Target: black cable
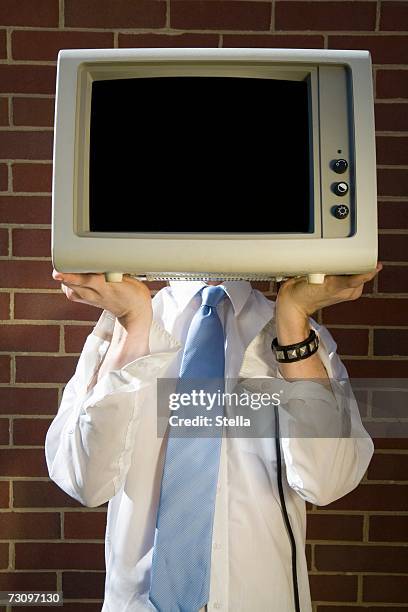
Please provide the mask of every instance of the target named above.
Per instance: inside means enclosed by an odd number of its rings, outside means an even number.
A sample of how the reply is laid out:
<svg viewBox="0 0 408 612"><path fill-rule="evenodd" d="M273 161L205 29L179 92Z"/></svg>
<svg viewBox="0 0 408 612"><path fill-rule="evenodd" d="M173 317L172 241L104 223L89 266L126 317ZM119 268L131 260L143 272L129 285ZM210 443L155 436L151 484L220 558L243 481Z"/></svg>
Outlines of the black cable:
<svg viewBox="0 0 408 612"><path fill-rule="evenodd" d="M292 551L292 568L293 590L295 606L295 612L300 612L300 608L297 577L296 554L296 546L294 536L291 527L286 507L282 482L281 450L280 449L280 438L279 421L278 406L274 405L275 417L275 441L277 461L277 473L278 487L283 517L287 529Z"/></svg>

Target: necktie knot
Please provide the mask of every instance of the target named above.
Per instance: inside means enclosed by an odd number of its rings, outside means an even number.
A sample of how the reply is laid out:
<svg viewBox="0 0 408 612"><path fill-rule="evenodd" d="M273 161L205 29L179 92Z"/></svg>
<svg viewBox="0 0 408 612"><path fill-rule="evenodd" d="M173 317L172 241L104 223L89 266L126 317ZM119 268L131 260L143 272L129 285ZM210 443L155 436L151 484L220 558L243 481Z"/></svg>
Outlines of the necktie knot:
<svg viewBox="0 0 408 612"><path fill-rule="evenodd" d="M224 288L221 284L216 286L205 286L202 291L202 306L207 305L205 306L216 307L221 300L226 297L226 293Z"/></svg>

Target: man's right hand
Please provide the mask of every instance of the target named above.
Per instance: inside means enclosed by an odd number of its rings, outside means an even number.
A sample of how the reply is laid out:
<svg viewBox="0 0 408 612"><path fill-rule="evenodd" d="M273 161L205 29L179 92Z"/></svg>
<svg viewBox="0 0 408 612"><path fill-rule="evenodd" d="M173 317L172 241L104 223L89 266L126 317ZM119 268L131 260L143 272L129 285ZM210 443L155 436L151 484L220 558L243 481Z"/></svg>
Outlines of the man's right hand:
<svg viewBox="0 0 408 612"><path fill-rule="evenodd" d="M52 275L55 281L61 281L61 288L69 300L94 306L107 310L117 317L120 324L128 331L135 326L140 325L140 321L151 321L152 315L152 308L150 290L144 283L127 275L123 276L122 282L106 282L104 273L85 273L81 274L71 273L61 273L53 269Z"/></svg>

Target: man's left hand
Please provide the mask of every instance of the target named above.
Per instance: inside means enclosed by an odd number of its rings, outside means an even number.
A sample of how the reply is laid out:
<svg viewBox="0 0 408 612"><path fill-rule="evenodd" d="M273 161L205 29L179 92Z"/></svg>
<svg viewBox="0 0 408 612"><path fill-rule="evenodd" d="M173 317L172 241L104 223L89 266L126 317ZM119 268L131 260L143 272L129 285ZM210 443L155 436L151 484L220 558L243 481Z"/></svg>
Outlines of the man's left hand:
<svg viewBox="0 0 408 612"><path fill-rule="evenodd" d="M373 279L383 266L381 262L378 262L376 268L372 271L364 274L348 275L326 275L323 284L315 284L309 283L306 276L291 278L282 283L278 291L277 301L281 307L284 303L285 310L289 309L298 312L302 315L307 317L322 308L341 302L355 300L361 296L363 289L365 283Z"/></svg>

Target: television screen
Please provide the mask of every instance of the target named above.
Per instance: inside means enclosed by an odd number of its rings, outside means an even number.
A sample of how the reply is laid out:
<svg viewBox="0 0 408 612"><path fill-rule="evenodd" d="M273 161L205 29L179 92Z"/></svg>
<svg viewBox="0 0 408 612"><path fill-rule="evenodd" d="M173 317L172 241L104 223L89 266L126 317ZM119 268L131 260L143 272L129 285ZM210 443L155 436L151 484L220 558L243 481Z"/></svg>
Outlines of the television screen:
<svg viewBox="0 0 408 612"><path fill-rule="evenodd" d="M308 82L264 78L171 76L93 81L92 88L90 134L89 199L90 232L261 233L285 232L304 233L314 232L310 184L311 146L309 139L309 99Z"/></svg>

